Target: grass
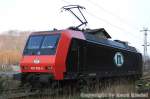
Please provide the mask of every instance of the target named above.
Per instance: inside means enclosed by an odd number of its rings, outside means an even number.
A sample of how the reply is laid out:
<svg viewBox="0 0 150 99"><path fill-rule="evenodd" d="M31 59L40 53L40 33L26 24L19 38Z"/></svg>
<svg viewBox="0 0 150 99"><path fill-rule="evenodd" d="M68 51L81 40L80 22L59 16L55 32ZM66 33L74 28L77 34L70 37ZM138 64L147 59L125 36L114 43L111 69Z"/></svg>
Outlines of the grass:
<svg viewBox="0 0 150 99"><path fill-rule="evenodd" d="M9 65L14 64L18 64L21 57L21 53L18 51L13 50L15 51L5 50L4 51L0 51L0 63L3 64L8 64Z"/></svg>
<svg viewBox="0 0 150 99"><path fill-rule="evenodd" d="M15 35L15 32L19 32L17 31L8 31L7 33L3 34L0 35L0 72L11 71L12 71L12 69L11 65L18 65L22 55L22 51L25 44L25 42L27 38L30 33L31 32L21 32L19 30L20 34L21 35ZM8 89L17 87L19 84L19 82L14 80L6 75L1 75L0 78L0 90L4 89ZM11 34L12 33L14 34Z"/></svg>
<svg viewBox="0 0 150 99"><path fill-rule="evenodd" d="M135 93L134 84L135 83L129 82L126 80L121 80L113 82L109 80L104 83L98 82L95 84L95 86L94 90L91 91L89 90L92 86L87 85L86 87L87 91L85 92L86 91L80 92L83 94L91 94L98 95L103 94L107 95L112 94L126 94ZM82 97L80 93L79 93L74 92L73 94L69 93L70 94L62 94L58 93L52 96L45 95L35 96L29 97L31 96L24 98L19 98L22 99L90 99L92 98ZM7 77L0 77L0 89L6 89L17 88L19 86L20 82L16 81L11 78ZM52 92L50 91L52 90L49 90L45 92L49 93ZM91 99L100 99L102 98L98 98L94 97L94 98ZM111 97L107 98L104 99L111 99ZM66 89L66 91L69 89L65 88L64 92Z"/></svg>
<svg viewBox="0 0 150 99"><path fill-rule="evenodd" d="M11 69L12 68L8 65L17 65L19 62L22 55L22 51L24 47L25 43L25 42L27 38L30 33L28 32L20 32L20 35L15 35L15 32L19 33L17 32L19 31L8 31L8 33L1 35L0 36L0 71L10 71ZM11 34L12 32L13 34L13 35Z"/></svg>
<svg viewBox="0 0 150 99"><path fill-rule="evenodd" d="M18 87L20 85L20 81L12 80L14 79L6 75L2 75L4 76L0 76L0 95L2 91L3 90L14 89Z"/></svg>

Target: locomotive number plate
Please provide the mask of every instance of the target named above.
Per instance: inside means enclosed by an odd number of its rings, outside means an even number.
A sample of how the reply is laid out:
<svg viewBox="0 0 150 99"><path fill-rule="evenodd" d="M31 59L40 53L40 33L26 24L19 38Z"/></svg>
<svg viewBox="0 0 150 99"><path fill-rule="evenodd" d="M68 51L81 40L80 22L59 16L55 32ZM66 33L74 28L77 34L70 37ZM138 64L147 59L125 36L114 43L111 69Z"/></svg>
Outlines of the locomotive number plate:
<svg viewBox="0 0 150 99"><path fill-rule="evenodd" d="M45 68L41 67L38 67L34 66L29 69L34 70L43 70Z"/></svg>

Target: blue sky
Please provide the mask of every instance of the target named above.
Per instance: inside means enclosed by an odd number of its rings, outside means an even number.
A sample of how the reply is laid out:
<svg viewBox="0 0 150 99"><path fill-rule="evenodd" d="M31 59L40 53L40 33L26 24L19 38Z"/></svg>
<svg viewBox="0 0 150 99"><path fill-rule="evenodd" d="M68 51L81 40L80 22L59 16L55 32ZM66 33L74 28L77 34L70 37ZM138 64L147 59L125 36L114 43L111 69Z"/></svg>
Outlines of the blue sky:
<svg viewBox="0 0 150 99"><path fill-rule="evenodd" d="M149 3L150 5L150 0L0 0L0 34L4 31L11 30L28 30L32 31L45 30L50 30L54 28L62 29L71 26L78 24L78 22L70 13L66 12L61 13L61 9L60 8L65 5L72 4L78 4L83 6L86 7L86 11L84 13L89 23L87 28L102 28L102 27L106 29L112 37L114 39L119 39L124 41L128 41L130 44L134 46L142 52L143 52L143 47L141 46L143 43L143 33L139 31L144 27L149 27L150 29L150 15L149 10L150 8ZM148 38L148 42L150 42L150 34L149 32ZM150 55L150 48L148 48L148 52Z"/></svg>

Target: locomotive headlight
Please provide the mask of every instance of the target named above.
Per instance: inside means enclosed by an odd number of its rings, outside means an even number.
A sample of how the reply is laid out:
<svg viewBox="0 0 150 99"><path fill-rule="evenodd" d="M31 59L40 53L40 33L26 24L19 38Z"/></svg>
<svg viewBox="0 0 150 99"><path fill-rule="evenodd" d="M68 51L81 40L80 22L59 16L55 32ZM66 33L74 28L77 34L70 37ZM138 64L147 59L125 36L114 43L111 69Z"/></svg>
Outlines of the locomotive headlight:
<svg viewBox="0 0 150 99"><path fill-rule="evenodd" d="M22 66L23 71L24 70L28 70L29 69L28 66Z"/></svg>
<svg viewBox="0 0 150 99"><path fill-rule="evenodd" d="M53 68L51 66L47 66L46 69L47 70L51 70Z"/></svg>

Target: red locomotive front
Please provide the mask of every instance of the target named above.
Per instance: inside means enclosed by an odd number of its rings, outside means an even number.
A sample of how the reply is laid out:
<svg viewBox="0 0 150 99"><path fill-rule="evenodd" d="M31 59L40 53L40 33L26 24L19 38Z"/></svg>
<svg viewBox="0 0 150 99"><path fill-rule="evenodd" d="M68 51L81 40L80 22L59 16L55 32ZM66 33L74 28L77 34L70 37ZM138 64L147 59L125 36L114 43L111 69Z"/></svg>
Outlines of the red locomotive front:
<svg viewBox="0 0 150 99"><path fill-rule="evenodd" d="M22 77L21 77L23 81L27 81L36 77L37 78L43 80L43 79L47 79L62 80L64 76L64 72L66 71L66 63L67 55L69 48L71 40L71 38L75 37L82 38L80 39L84 38L81 32L77 33L73 33L73 31L67 30L63 31L53 31L51 32L49 31L35 32L30 35L27 41L26 45L24 49L23 56L20 62L21 71L22 73Z"/></svg>

